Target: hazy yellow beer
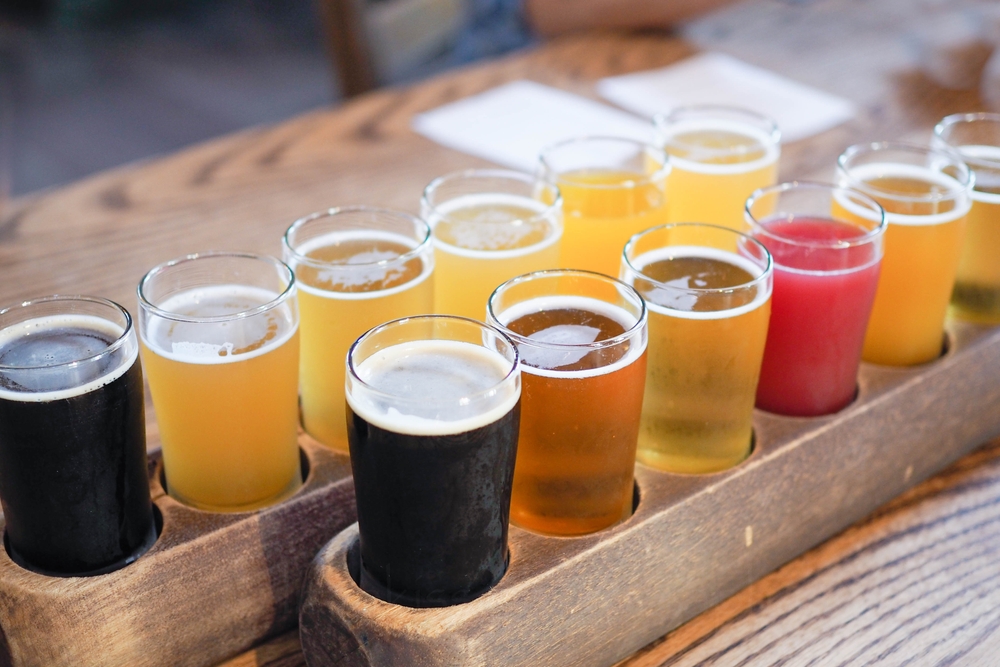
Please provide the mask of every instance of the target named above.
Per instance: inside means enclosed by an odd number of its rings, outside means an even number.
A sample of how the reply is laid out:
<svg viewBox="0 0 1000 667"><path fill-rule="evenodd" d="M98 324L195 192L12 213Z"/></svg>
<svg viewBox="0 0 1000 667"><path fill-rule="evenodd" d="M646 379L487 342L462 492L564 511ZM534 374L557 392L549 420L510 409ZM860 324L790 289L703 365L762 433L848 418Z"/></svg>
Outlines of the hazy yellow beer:
<svg viewBox="0 0 1000 667"><path fill-rule="evenodd" d="M546 149L541 156L541 170L547 181L557 184L563 197L564 229L560 258L562 267L589 270L612 276L617 275L621 251L628 239L636 233L667 221L668 205L666 190L667 177L671 170L666 156L660 149L628 139L610 138L583 138L557 144Z"/></svg>
<svg viewBox="0 0 1000 667"><path fill-rule="evenodd" d="M757 241L726 228L701 224L680 224L657 227L634 237L625 248L621 276L645 299L649 313L648 363L637 456L640 462L658 469L686 473L708 473L732 467L750 455L753 410L768 328L773 269L768 251Z"/></svg>
<svg viewBox="0 0 1000 667"><path fill-rule="evenodd" d="M283 240L284 259L294 270L298 282L302 348L300 366L300 396L303 427L314 438L337 450L348 452L344 390L346 354L355 340L372 327L397 318L426 313L433 311L433 252L428 224L406 213L363 207L346 207L310 215L294 223L287 231Z"/></svg>
<svg viewBox="0 0 1000 667"><path fill-rule="evenodd" d="M421 204L421 215L433 229L435 253L435 312L442 314L459 315L482 321L490 294L502 283L516 276L539 270L559 267L559 242L562 235L561 197L556 186L518 172L498 170L468 170L434 179L425 189Z"/></svg>
<svg viewBox="0 0 1000 667"><path fill-rule="evenodd" d="M667 198L669 202L668 222L700 222L721 225L736 230L744 229L743 209L746 200L756 189L776 184L780 142L780 133L775 123L764 116L739 108L719 106L696 106L679 108L669 114L657 116L654 120L656 131L656 142L669 156L671 170L667 180Z"/></svg>
<svg viewBox="0 0 1000 667"><path fill-rule="evenodd" d="M971 206L970 192L972 183L970 171L956 154L905 144L879 143L850 147L838 159L840 184L857 189L873 198L885 209L888 225L884 240L884 251L878 288L864 343L863 358L867 362L890 365L911 365L930 361L941 355L944 321L955 278L964 235L966 218ZM840 215L872 215L847 206L833 213Z"/></svg>
<svg viewBox="0 0 1000 667"><path fill-rule="evenodd" d="M294 492L302 482L297 442L298 326L294 279L287 266L275 259L253 255L204 254L191 256L155 267L140 282L139 291L142 356L159 425L168 492L183 502L199 508L220 511L244 511L271 504Z"/></svg>
<svg viewBox="0 0 1000 667"><path fill-rule="evenodd" d="M935 127L935 137L939 144L948 146L958 151L975 176L975 187L971 194L972 206L967 218L965 240L959 262L955 286L951 298L951 312L957 318L988 324L1000 324L1000 113L975 113L971 114L956 114L945 118Z"/></svg>

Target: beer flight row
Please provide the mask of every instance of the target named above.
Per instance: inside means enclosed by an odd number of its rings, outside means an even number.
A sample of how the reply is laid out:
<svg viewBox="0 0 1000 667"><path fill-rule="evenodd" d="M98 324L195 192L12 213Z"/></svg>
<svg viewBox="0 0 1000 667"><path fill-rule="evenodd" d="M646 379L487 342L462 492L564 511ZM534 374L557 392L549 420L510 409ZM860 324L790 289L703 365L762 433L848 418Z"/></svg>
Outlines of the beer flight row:
<svg viewBox="0 0 1000 667"><path fill-rule="evenodd" d="M752 407L799 416L833 413L852 401L860 358L892 366L924 363L939 356L949 297L957 317L1000 323L1000 115L974 114L945 118L936 129L938 147L877 144L851 147L839 158L838 185L776 182L780 134L771 121L738 109L692 107L657 119L657 146L610 137L560 143L542 153L538 177L498 170L463 172L436 179L424 190L420 217L365 207L333 209L295 221L282 240L283 258L206 252L152 268L139 284L138 336L125 309L101 299L51 297L0 311L0 485L11 557L34 569L61 574L106 572L133 560L155 540L146 476L139 347L157 414L169 494L190 505L212 511L246 511L279 501L301 485L296 427L335 449L351 450L361 531L362 585L383 597L413 604L444 604L467 599L496 582L506 567L507 520L542 533L574 536L610 527L631 512L634 460L673 472L702 473L731 468L750 454ZM414 317L429 312L485 319L488 325L450 317Z"/></svg>

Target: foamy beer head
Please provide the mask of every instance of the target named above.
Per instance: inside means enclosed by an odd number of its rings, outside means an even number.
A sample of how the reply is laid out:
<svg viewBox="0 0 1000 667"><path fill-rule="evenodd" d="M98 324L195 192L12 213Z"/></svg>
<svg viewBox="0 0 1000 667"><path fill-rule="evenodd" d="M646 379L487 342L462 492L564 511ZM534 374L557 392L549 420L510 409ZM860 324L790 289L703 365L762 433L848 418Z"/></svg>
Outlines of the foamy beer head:
<svg viewBox="0 0 1000 667"><path fill-rule="evenodd" d="M413 606L442 606L471 600L495 584L506 570L510 497L519 427L521 386L516 348L501 332L471 319L441 316L424 316L397 320L372 329L357 341L348 355L346 388L348 435L357 502L361 560L361 587L386 601Z"/></svg>
<svg viewBox="0 0 1000 667"><path fill-rule="evenodd" d="M674 168L708 174L729 174L754 171L775 163L779 158L781 133L773 120L751 111L735 107L705 105L678 108L668 114L659 115L654 118L655 137L653 141L667 153Z"/></svg>

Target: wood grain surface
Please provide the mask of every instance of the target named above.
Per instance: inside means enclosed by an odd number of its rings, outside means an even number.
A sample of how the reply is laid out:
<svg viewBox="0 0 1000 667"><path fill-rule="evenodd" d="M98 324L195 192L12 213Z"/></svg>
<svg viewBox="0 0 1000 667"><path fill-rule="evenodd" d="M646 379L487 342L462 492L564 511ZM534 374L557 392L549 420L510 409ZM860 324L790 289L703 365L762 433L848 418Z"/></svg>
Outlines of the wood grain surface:
<svg viewBox="0 0 1000 667"><path fill-rule="evenodd" d="M920 4L904 0L817 0L795 3L752 0L694 24L678 34L591 34L557 40L528 52L450 73L415 86L374 92L335 110L321 110L282 124L228 136L170 156L107 172L61 189L18 200L0 219L0 305L54 292L99 294L134 309L137 280L154 264L193 251L217 249L279 253L278 235L299 215L334 205L368 203L416 211L422 186L441 173L486 163L432 144L408 130L414 113L523 77L591 96L598 77L663 66L703 49L720 50L856 101L860 110L855 120L818 136L783 147L781 179L828 173L837 155L851 142L925 135L941 115L983 107L976 91L948 91L928 81L908 58L905 35L922 20ZM996 522L1000 519L1000 443L993 443L874 515L698 617L623 664L646 667L664 664L925 664L954 662L991 665L1000 651L994 610L999 608ZM294 631L224 664L229 665L303 665ZM155 413L149 409L151 444L156 445Z"/></svg>

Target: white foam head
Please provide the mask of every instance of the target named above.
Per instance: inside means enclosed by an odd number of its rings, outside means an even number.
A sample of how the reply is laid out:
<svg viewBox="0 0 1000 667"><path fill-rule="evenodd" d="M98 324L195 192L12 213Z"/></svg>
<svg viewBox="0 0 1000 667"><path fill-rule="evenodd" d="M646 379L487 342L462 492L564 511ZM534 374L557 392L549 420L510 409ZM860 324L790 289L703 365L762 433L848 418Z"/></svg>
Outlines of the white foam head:
<svg viewBox="0 0 1000 667"><path fill-rule="evenodd" d="M436 436L463 433L491 424L512 410L520 397L520 382L516 374L511 375L511 363L498 352L471 343L449 340L418 340L390 346L376 351L353 370L360 383L348 374L346 398L353 411L370 423L391 432L420 436Z"/></svg>
<svg viewBox="0 0 1000 667"><path fill-rule="evenodd" d="M780 157L780 146L770 133L759 127L732 119L714 118L688 119L668 123L661 121L656 124L656 143L670 153L668 144L678 135L694 132L721 131L747 136L755 140L764 152L763 156L748 162L727 163L723 164L700 161L670 154L669 159L674 168L689 172L720 175L749 173L775 163ZM725 155L733 151L721 149L703 149L709 154Z"/></svg>
<svg viewBox="0 0 1000 667"><path fill-rule="evenodd" d="M483 212L474 220L449 221L449 230L459 243L447 243L435 235L434 240L435 247L451 254L486 260L500 260L535 253L558 242L562 234L562 225L560 219L560 209L528 197L502 193L484 193L459 196L437 205L428 216L428 222L434 230L450 215L464 209L477 209ZM511 220L509 215L497 213L495 219L490 219L490 210L505 206L527 209L534 213L533 220ZM525 247L509 248L531 233L535 233L540 229L544 232L541 240Z"/></svg>
<svg viewBox="0 0 1000 667"><path fill-rule="evenodd" d="M955 202L952 210L942 213L923 215L908 215L886 211L886 220L888 224L915 226L943 224L951 222L967 215L971 207L972 200L965 188L955 179L942 172L919 165L895 163L869 163L851 167L849 175L845 175L841 169L839 179L842 186L856 189L877 200L889 198L898 199L905 196L893 196L866 185L865 182L885 177L914 179L932 183L946 190L949 194L942 199ZM846 198L835 194L838 203L851 213L868 220L876 220L875 212L860 206Z"/></svg>
<svg viewBox="0 0 1000 667"><path fill-rule="evenodd" d="M991 204L1000 204L1000 146L978 145L968 145L957 148L961 155L969 159L967 164L976 175L976 185L971 194L973 200ZM982 167L976 164L977 159L986 163ZM986 189L995 190L992 192L985 192Z"/></svg>
<svg viewBox="0 0 1000 667"><path fill-rule="evenodd" d="M647 278L642 278L656 285L643 296L650 311L677 318L710 320L735 317L754 310L766 303L772 294L765 281L760 281L757 285L754 297L750 302L730 309L709 311L696 311L692 309L699 298L698 289L678 284L663 283L662 288L658 282ZM700 257L714 259L738 266L756 279L762 275L763 269L751 260L736 253L704 246L690 246L679 245L660 248L644 253L630 262L640 274L647 266L657 262L682 257ZM628 283L634 287L637 277L634 272L629 272ZM707 294L717 290L706 290ZM730 289L740 289L739 285Z"/></svg>

